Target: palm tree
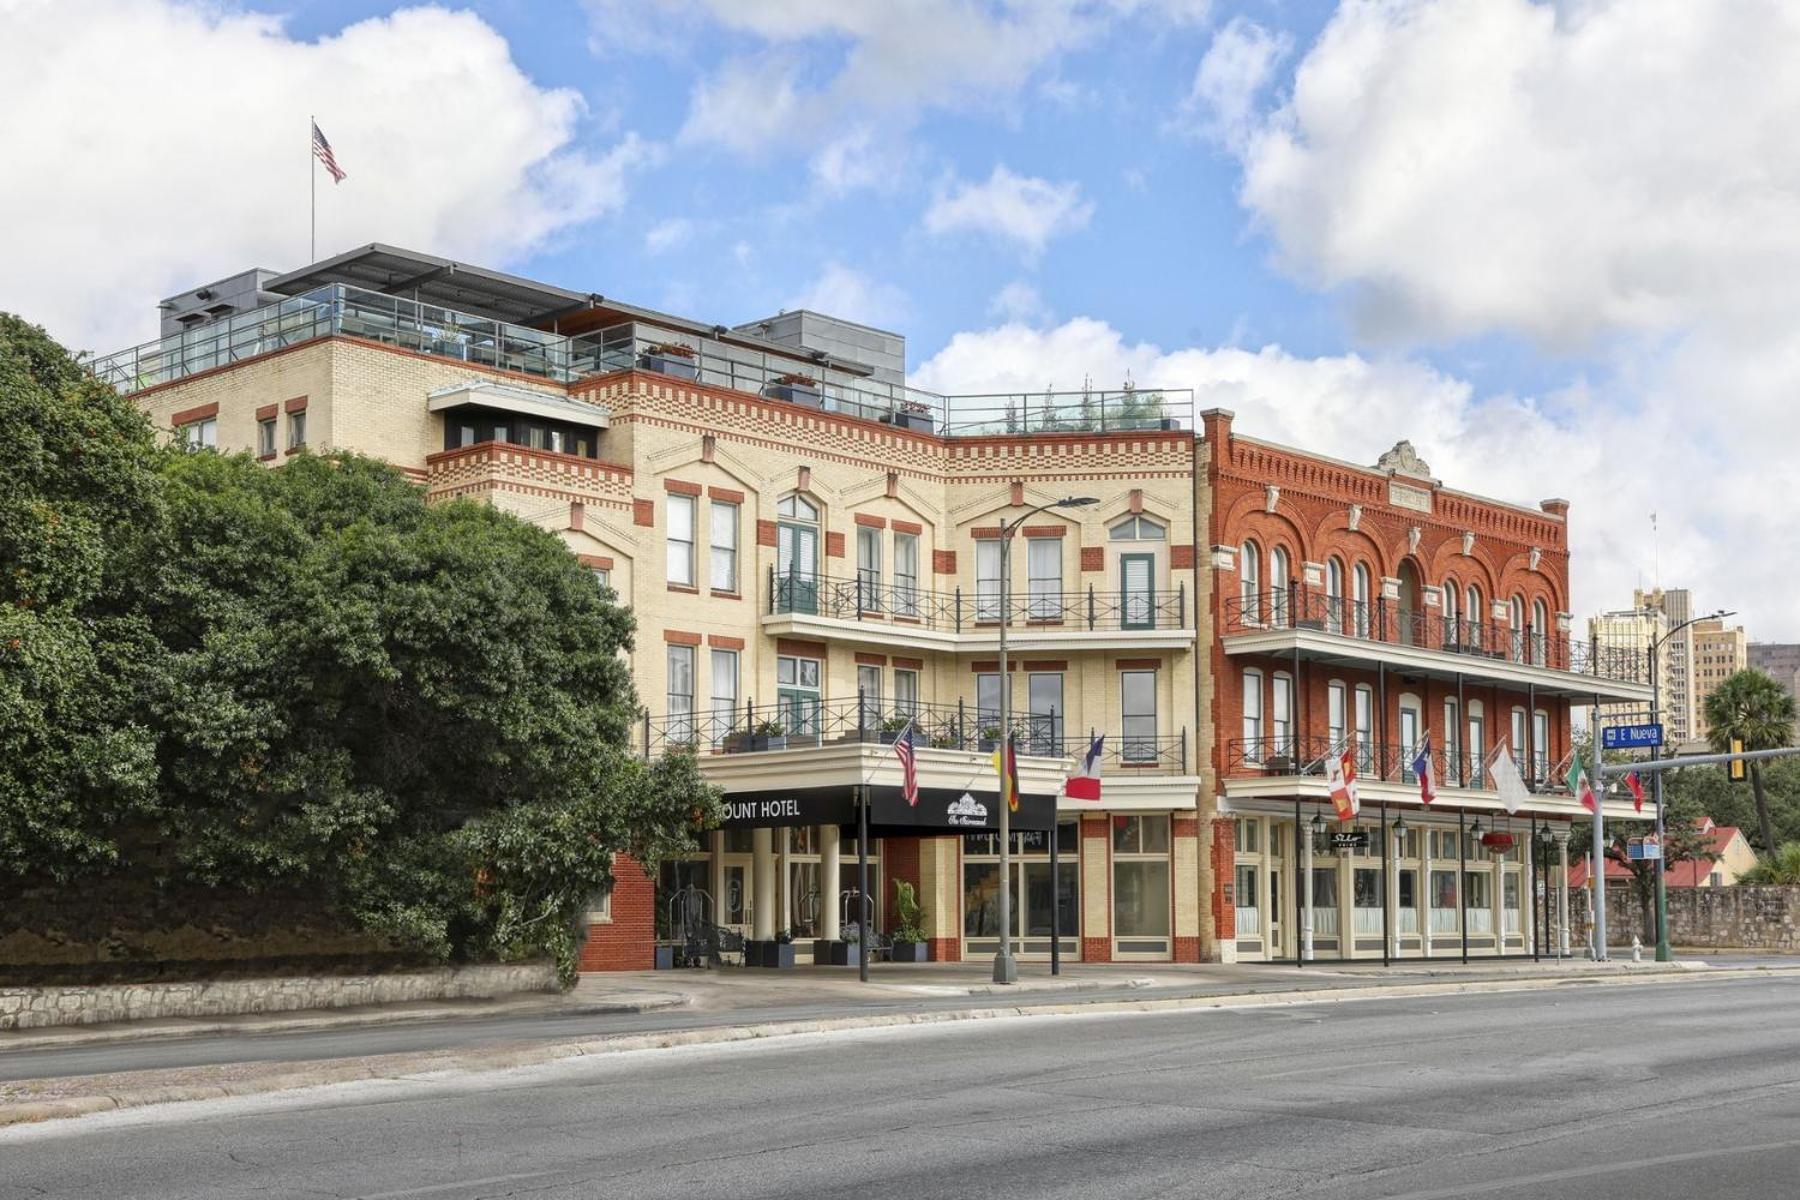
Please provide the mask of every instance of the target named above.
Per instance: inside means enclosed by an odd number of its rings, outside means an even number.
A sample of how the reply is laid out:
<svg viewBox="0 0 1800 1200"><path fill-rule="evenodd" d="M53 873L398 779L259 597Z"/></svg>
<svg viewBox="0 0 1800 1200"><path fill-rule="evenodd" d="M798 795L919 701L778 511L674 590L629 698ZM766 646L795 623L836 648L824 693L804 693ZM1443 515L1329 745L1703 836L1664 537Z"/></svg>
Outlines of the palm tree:
<svg viewBox="0 0 1800 1200"><path fill-rule="evenodd" d="M1779 850L1766 856L1740 876L1737 882L1746 885L1787 885L1800 884L1800 843L1789 842L1783 844Z"/></svg>
<svg viewBox="0 0 1800 1200"><path fill-rule="evenodd" d="M1771 676L1751 668L1730 675L1705 699L1704 706L1711 748L1718 753L1729 752L1733 739L1740 740L1745 751L1773 749L1791 744L1796 716L1796 702ZM1760 763L1752 760L1748 765L1764 854L1776 852L1773 822L1764 789Z"/></svg>

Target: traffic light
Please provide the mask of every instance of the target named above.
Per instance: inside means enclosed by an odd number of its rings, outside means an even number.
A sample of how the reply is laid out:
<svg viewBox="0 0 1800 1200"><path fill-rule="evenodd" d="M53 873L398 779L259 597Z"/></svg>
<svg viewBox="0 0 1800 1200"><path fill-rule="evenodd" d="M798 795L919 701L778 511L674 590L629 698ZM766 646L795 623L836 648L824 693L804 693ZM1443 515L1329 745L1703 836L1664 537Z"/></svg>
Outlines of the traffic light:
<svg viewBox="0 0 1800 1200"><path fill-rule="evenodd" d="M1740 782L1746 779L1746 765L1743 759L1735 757L1728 762L1728 778L1734 782ZM1730 739L1730 754L1739 755L1744 752L1743 739L1734 737Z"/></svg>

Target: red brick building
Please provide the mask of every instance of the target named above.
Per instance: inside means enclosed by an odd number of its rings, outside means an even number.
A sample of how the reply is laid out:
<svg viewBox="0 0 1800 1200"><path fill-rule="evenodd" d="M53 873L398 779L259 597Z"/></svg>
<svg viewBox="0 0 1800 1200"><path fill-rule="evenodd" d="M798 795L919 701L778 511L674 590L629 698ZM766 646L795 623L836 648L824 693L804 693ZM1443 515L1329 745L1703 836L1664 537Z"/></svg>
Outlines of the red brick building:
<svg viewBox="0 0 1800 1200"><path fill-rule="evenodd" d="M1570 752L1571 712L1590 703L1649 700L1643 654L1576 641L1570 634L1567 501L1546 499L1534 509L1446 488L1405 441L1368 468L1236 435L1229 411L1202 414L1210 503L1213 763L1217 787L1211 912L1225 956L1260 959L1528 953L1544 922L1532 920L1539 873L1530 850L1541 826L1563 835L1578 809L1558 787ZM1504 745L1532 793L1529 805L1509 814L1495 785L1495 753ZM1339 821L1330 797L1332 763L1353 766L1362 808L1356 820ZM1416 767L1422 753L1429 759L1438 799L1425 807Z"/></svg>

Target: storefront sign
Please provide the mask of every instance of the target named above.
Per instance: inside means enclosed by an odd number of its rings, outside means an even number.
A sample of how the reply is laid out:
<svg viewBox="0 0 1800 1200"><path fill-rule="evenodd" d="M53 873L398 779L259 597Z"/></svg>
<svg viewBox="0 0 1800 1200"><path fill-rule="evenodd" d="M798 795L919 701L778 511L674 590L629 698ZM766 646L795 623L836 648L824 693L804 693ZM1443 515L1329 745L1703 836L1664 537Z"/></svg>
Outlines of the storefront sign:
<svg viewBox="0 0 1800 1200"><path fill-rule="evenodd" d="M940 832L996 831L999 823L998 798L993 792L954 791L947 789L921 789L916 805L907 804L897 787L875 786L866 789L870 804L869 823L876 836L901 836ZM848 828L858 823L857 789L850 787L829 787L788 791L760 791L726 795L722 829L743 829L835 825ZM1055 824L1055 796L1027 794L1021 797L1020 809L1010 815L1014 832L1035 831L1038 837Z"/></svg>
<svg viewBox="0 0 1800 1200"><path fill-rule="evenodd" d="M1367 853L1370 843L1369 831L1364 830L1332 832L1329 836L1329 846L1332 851L1340 853L1347 852Z"/></svg>

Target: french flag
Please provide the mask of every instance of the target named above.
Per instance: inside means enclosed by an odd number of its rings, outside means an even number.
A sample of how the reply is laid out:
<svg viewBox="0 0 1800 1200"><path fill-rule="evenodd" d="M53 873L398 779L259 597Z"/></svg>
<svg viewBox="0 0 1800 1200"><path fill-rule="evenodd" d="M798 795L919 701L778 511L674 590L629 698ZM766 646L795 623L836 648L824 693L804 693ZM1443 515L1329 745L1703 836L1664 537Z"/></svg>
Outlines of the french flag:
<svg viewBox="0 0 1800 1200"><path fill-rule="evenodd" d="M1101 797L1100 763L1105 735L1101 734L1094 738L1079 768L1066 781L1065 792L1072 799L1099 801Z"/></svg>

